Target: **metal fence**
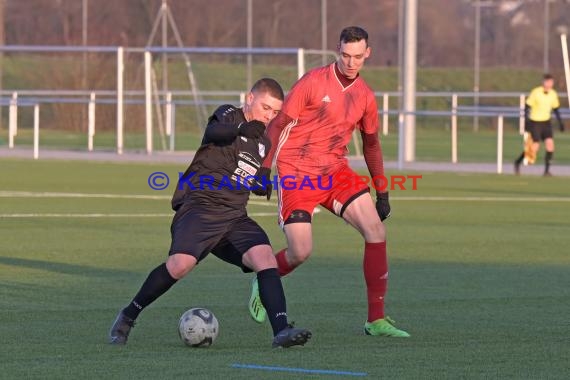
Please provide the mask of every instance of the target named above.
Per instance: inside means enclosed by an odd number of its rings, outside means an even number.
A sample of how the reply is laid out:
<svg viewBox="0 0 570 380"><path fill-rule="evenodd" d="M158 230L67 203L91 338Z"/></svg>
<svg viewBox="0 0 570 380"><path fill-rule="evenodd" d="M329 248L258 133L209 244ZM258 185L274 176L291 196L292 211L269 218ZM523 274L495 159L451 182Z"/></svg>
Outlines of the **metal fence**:
<svg viewBox="0 0 570 380"><path fill-rule="evenodd" d="M158 126L161 131L169 131L175 114L173 110L178 105L190 105L195 107L199 125L204 125L208 115L204 106L219 104L214 100L204 99L205 96L235 96L237 91L220 93L199 91L189 55L203 55L286 56L294 57L296 61L296 78L305 74L307 57L316 56L320 59L324 56L335 56L335 52L297 48L222 48L200 47L158 47L152 46L141 48L94 46L0 46L0 54L55 54L61 56L71 53L114 55L116 58L114 88L94 91L68 90L37 90L3 89L0 93L1 98L0 103L11 107L13 117L9 123L9 146L13 147L13 138L17 133L17 108L21 106L48 104L82 104L90 106L88 113L92 117L87 121L90 137L94 132L94 107L99 104L113 104L116 109L116 149L118 154L122 154L124 147L124 137L125 105L144 105L145 109L146 149L149 154L153 151L153 105L156 109ZM158 91L152 60L153 55L175 54L183 56L190 89L186 91ZM127 56L137 55L141 57L135 60L144 66L144 84L141 90L128 90L125 85L125 57ZM237 98L241 97L238 91Z"/></svg>
<svg viewBox="0 0 570 380"><path fill-rule="evenodd" d="M44 105L65 104L75 104L85 109L86 150L91 152L94 148L94 138L97 129L96 116L97 107L111 105L116 108L115 147L117 154L122 154L124 147L124 107L130 105L144 107L145 152L150 155L154 150L153 137L157 129L167 143L163 143L163 149L174 151L176 147L176 114L179 107L191 107L196 108L226 104L244 104L245 91L200 91L195 85L189 90L160 91L153 83L152 54L171 53L198 54L282 54L295 56L297 61L297 77L303 75L306 69L305 56L309 54L334 54L334 52L286 48L282 49L210 48L166 48L150 47L146 48L39 46L0 46L0 52L66 53L71 52L116 54L116 88L105 90L62 90L6 89L0 90L0 106L9 106L8 127L8 148L14 148L18 131L18 119L19 109L33 107L33 157L39 158L40 110ZM420 109L412 114L421 117L436 117L449 119L451 147L450 158L451 163L458 163L458 117L472 117L474 129L478 127L478 117L496 118L497 142L497 172L502 172L503 131L505 118L518 122L518 131L522 135L524 131L524 117L525 93L509 92L416 92L416 100L440 98L442 104L434 109ZM396 128L401 137L404 115L394 103L399 103L400 92L376 92L383 135L387 135ZM144 89L124 89L124 58L127 53L144 54ZM494 105L481 105L479 99L495 99ZM361 154L356 134L354 144L356 156ZM570 117L570 109L564 108L562 112L564 118ZM403 164L403 157L399 153L398 162ZM397 121L390 124L390 116ZM561 98L566 98L566 94L561 94Z"/></svg>
<svg viewBox="0 0 570 380"><path fill-rule="evenodd" d="M418 110L412 114L419 116L449 118L451 143L450 162L458 163L458 117L482 117L495 118L497 127L497 172L502 173L504 119L512 119L518 122L520 135L524 133L524 94L514 93L479 93L419 92L416 97L438 97L448 99L451 107L447 110ZM14 148L18 129L18 110L22 107L33 107L33 158L39 158L40 110L41 104L60 103L68 103L79 104L87 107L87 151L93 151L96 128L95 112L97 105L118 104L115 91L49 91L27 90L16 92L4 90L0 92L0 105L9 106L8 148ZM158 97L153 101L146 91L124 91L122 99L122 104L135 104L144 106L147 113L145 133L146 137L146 153L151 155L154 149L152 143L154 131L151 117L152 107L157 105L165 107L164 131L168 141L168 150L175 151L176 119L176 108L183 106L214 105L244 103L245 92L235 91L213 91L200 93L201 103L192 97L192 93L187 91L173 91L165 93L158 92ZM382 122L382 133L386 136L394 129L399 130L403 121L404 112L389 107L390 97L398 97L399 93L389 92L376 92L379 106L378 112ZM459 105L461 99L471 99L476 95L483 97L504 98L515 97L520 99L520 107L496 106L481 106ZM561 110L563 118L570 118L570 110L566 108ZM389 117L395 116L399 124L390 126ZM360 155L358 139L354 138L356 155ZM121 143L117 143L117 153L122 154ZM403 163L400 156L398 162Z"/></svg>

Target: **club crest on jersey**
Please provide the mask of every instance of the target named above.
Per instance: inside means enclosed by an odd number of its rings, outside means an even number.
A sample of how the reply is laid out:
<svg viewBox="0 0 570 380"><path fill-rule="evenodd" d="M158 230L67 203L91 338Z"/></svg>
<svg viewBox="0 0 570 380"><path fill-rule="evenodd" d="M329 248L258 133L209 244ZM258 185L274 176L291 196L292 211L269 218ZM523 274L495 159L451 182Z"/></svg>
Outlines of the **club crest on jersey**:
<svg viewBox="0 0 570 380"><path fill-rule="evenodd" d="M265 145L261 143L258 143L259 155L260 155L262 159L263 158L265 157Z"/></svg>
<svg viewBox="0 0 570 380"><path fill-rule="evenodd" d="M326 95L322 98L322 102L330 103L332 102L329 96L327 95Z"/></svg>

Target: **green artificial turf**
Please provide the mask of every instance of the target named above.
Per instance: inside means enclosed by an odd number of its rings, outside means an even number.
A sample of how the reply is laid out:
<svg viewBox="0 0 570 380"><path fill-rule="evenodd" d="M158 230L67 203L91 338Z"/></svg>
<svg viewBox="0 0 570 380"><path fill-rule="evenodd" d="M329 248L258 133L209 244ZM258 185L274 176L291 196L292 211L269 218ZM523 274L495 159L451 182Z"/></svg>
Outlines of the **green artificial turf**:
<svg viewBox="0 0 570 380"><path fill-rule="evenodd" d="M146 178L156 170L175 176L186 167L170 164L130 164L2 159L0 163L0 336L1 378L75 379L80 378L132 379L181 378L226 379L315 379L352 378L348 375L293 373L231 367L235 364L243 364L363 373L370 379L433 378L541 378L568 378L570 293L569 226L570 202L567 179L473 174L423 173L417 190L396 190L391 193L393 215L387 222L390 271L387 311L412 337L408 339L392 339L364 336L362 329L366 316L365 288L361 270L363 240L344 222L324 211L314 215L314 253L308 262L284 279L290 320L313 331L313 339L304 347L273 351L269 324L256 325L247 312L250 276L212 256L142 313L126 348L106 345L107 332L119 309L134 295L150 270L165 260L170 240L170 198L174 184L166 191L149 190ZM220 335L212 347L205 349L186 348L177 336L178 317L187 309L199 306L211 309L220 321ZM259 216L254 218L267 230L276 250L285 246L274 216ZM275 212L275 204L256 198L249 207L251 214Z"/></svg>

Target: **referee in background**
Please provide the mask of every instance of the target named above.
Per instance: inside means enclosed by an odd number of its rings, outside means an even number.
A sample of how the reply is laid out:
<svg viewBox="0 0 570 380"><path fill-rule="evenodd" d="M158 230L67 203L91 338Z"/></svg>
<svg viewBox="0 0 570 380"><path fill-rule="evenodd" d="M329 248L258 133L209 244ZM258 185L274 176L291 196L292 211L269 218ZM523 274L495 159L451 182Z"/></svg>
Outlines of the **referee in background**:
<svg viewBox="0 0 570 380"><path fill-rule="evenodd" d="M546 151L544 176L552 176L550 169L550 165L553 155L555 147L554 148L553 132L551 122L551 115L553 111L558 121L560 131L564 132L564 125L559 112L560 103L557 93L554 89L554 80L553 76L549 74L544 74L542 85L535 88L531 91L526 101L525 112L525 130L530 133L533 141L531 148L535 157L540 147L540 142L544 141ZM520 174L520 167L525 157L525 151L515 160L514 168L516 176Z"/></svg>

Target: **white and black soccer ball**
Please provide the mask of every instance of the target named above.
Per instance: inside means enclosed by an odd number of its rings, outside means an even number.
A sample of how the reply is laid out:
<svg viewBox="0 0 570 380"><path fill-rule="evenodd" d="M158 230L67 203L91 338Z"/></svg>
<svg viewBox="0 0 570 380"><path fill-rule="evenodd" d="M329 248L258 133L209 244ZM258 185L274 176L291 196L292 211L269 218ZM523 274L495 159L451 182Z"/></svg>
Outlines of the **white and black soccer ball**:
<svg viewBox="0 0 570 380"><path fill-rule="evenodd" d="M219 326L218 321L214 314L209 310L204 308L191 308L182 315L179 321L179 336L186 345L193 347L208 347L213 344L219 332Z"/></svg>

